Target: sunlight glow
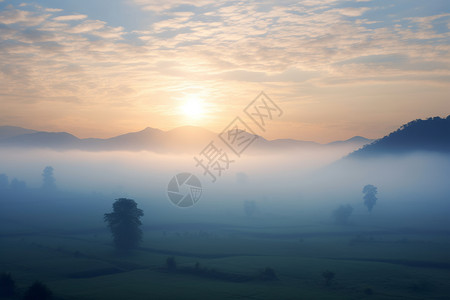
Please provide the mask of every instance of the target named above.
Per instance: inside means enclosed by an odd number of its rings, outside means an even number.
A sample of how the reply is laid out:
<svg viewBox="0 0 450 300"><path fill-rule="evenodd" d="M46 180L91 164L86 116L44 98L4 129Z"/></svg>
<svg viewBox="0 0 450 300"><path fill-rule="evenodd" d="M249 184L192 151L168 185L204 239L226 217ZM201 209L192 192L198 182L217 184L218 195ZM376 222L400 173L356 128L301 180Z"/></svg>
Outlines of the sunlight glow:
<svg viewBox="0 0 450 300"><path fill-rule="evenodd" d="M202 118L205 112L205 109L204 104L202 99L196 95L189 95L185 97L184 102L180 107L181 114L182 114L186 117L192 119L198 119Z"/></svg>

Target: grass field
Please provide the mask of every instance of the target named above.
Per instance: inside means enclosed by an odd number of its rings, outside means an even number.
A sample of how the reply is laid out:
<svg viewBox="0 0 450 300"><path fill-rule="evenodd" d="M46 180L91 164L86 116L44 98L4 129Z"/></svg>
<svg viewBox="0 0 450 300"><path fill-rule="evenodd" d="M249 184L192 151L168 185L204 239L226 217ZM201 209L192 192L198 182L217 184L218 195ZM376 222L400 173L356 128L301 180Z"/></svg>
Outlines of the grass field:
<svg viewBox="0 0 450 300"><path fill-rule="evenodd" d="M295 227L273 227L224 225L201 229L183 224L172 224L168 230L146 228L142 247L127 257L118 256L111 244L109 233L104 229L85 230L81 233L60 230L56 233L39 231L24 227L12 231L5 223L0 238L0 271L10 272L16 281L20 295L35 279L44 282L53 292L57 299L297 299L450 299L450 240L447 233L438 231L420 232L350 226L337 226L319 223ZM178 270L195 268L196 263L202 268L252 279L241 282L199 275L192 272L169 271L164 267L168 256L175 257ZM258 279L258 275L266 266L274 269L278 280L267 281ZM334 272L336 277L327 286L322 274L326 269Z"/></svg>

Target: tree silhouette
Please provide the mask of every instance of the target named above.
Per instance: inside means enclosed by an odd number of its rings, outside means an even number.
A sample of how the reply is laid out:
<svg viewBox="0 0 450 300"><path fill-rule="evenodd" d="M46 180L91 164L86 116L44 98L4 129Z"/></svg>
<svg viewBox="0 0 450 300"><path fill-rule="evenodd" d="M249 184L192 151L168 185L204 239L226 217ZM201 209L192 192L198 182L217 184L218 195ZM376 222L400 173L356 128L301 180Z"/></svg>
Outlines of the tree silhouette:
<svg viewBox="0 0 450 300"><path fill-rule="evenodd" d="M325 284L328 286L330 285L335 276L335 273L331 271L327 270L322 273L322 277L323 276L325 280Z"/></svg>
<svg viewBox="0 0 450 300"><path fill-rule="evenodd" d="M172 270L172 271L176 269L177 265L176 262L175 257L171 256L172 257L167 257L166 262L166 266L168 270Z"/></svg>
<svg viewBox="0 0 450 300"><path fill-rule="evenodd" d="M273 268L269 267L266 267L265 269L260 272L259 277L260 280L268 281L277 280L278 278Z"/></svg>
<svg viewBox="0 0 450 300"><path fill-rule="evenodd" d="M17 191L26 190L27 186L25 181L22 181L16 178L15 178L11 181L10 186L12 190Z"/></svg>
<svg viewBox="0 0 450 300"><path fill-rule="evenodd" d="M369 212L371 212L373 207L376 203L377 199L376 195L377 193L377 187L374 186L369 184L369 185L364 186L363 191L361 191L365 194L363 198L364 198L364 203L368 208Z"/></svg>
<svg viewBox="0 0 450 300"><path fill-rule="evenodd" d="M42 283L38 281L35 281L27 290L23 298L25 300L47 300L52 299L52 292L49 290L47 286Z"/></svg>
<svg viewBox="0 0 450 300"><path fill-rule="evenodd" d="M0 275L0 297L10 297L14 296L16 287L15 282L12 277L10 273L3 273L1 274Z"/></svg>
<svg viewBox="0 0 450 300"><path fill-rule="evenodd" d="M137 208L137 204L134 200L125 198L118 198L113 205L113 212L104 214L104 221L107 222L113 236L114 243L118 252L127 252L137 247L142 239L142 230L138 227L142 224L139 219L144 215L142 210Z"/></svg>
<svg viewBox="0 0 450 300"><path fill-rule="evenodd" d="M43 171L42 176L43 180L43 184L42 188L45 190L52 190L56 189L55 181L56 181L53 174L54 169L50 166L47 166Z"/></svg>
<svg viewBox="0 0 450 300"><path fill-rule="evenodd" d="M253 216L258 210L258 208L255 202L256 201L251 201L247 200L245 201L244 202L244 210L245 214L249 217Z"/></svg>
<svg viewBox="0 0 450 300"><path fill-rule="evenodd" d="M335 220L336 223L339 224L344 225L348 223L348 220L353 211L353 209L351 205L340 205L337 209L333 211L333 216Z"/></svg>
<svg viewBox="0 0 450 300"><path fill-rule="evenodd" d="M0 174L0 189L7 189L9 184L8 176L5 174Z"/></svg>

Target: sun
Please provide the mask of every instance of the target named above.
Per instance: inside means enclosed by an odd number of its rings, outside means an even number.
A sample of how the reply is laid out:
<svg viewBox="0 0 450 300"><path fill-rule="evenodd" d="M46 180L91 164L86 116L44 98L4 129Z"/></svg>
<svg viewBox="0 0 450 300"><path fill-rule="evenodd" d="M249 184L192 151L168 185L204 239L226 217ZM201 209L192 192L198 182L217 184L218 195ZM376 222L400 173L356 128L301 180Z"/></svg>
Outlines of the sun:
<svg viewBox="0 0 450 300"><path fill-rule="evenodd" d="M184 103L180 106L180 110L182 114L186 117L190 119L198 119L202 118L205 112L204 104L202 99L199 97L195 95L189 95L184 99Z"/></svg>

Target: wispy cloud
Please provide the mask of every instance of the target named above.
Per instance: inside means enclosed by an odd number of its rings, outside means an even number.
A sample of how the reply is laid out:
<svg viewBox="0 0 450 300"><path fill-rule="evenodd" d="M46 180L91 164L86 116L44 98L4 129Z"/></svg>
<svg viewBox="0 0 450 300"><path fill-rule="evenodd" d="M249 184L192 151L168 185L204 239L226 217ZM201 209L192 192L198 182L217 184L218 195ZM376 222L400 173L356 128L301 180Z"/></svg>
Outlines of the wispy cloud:
<svg viewBox="0 0 450 300"><path fill-rule="evenodd" d="M134 0L135 3L141 6L146 10L158 11L162 11L185 6L191 6L198 7L203 6L209 4L215 3L215 1L209 0Z"/></svg>
<svg viewBox="0 0 450 300"><path fill-rule="evenodd" d="M68 30L71 33L85 33L100 29L104 27L106 23L102 21L96 20L87 20L73 27Z"/></svg>
<svg viewBox="0 0 450 300"><path fill-rule="evenodd" d="M63 11L63 9L55 8L45 8L45 11L52 12L59 12Z"/></svg>
<svg viewBox="0 0 450 300"><path fill-rule="evenodd" d="M87 16L82 14L79 14L75 15L65 15L52 18L56 21L66 21L81 20L87 18Z"/></svg>
<svg viewBox="0 0 450 300"><path fill-rule="evenodd" d="M363 94L362 85L370 91L381 84L389 84L393 90L401 91L407 83L422 87L422 96L432 88L437 99L434 105L437 111L442 108L450 74L449 11L405 16L396 14L395 3L387 1L357 1L317 0L295 1L289 0L275 1L165 1L133 0L148 15L150 21L142 21L140 28L132 30L82 14L38 6L10 7L0 12L0 87L4 93L0 100L7 105L9 115L23 109L18 100L22 94L23 101L31 105L46 102L59 103L66 113L53 114L54 122L65 120L74 123L84 118L81 113L90 110L89 115L102 114L112 120L123 113L122 128L133 124L150 125L148 118L167 127L179 125L179 120L163 120L186 94L202 92L211 102L211 125L220 124L247 99L251 99L257 91L264 89L288 105L292 105L292 113L305 118L299 107L307 99L309 112L322 110L324 115L317 114L317 122L322 122L335 98L339 98L343 106L350 105L350 98ZM373 97L365 95L367 108L379 109ZM359 118L342 111L331 122L338 122L338 118ZM393 92L388 96L407 104L407 97L400 97ZM350 85L355 95L347 95Z"/></svg>
<svg viewBox="0 0 450 300"><path fill-rule="evenodd" d="M6 25L10 24L21 23L26 26L35 26L40 24L50 16L47 14L41 14L33 12L23 10L15 9L8 9L0 12L0 23L6 24Z"/></svg>

